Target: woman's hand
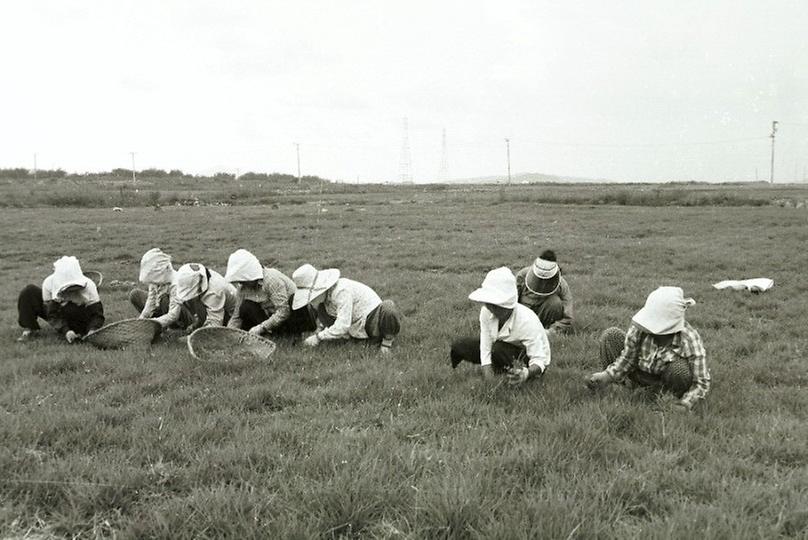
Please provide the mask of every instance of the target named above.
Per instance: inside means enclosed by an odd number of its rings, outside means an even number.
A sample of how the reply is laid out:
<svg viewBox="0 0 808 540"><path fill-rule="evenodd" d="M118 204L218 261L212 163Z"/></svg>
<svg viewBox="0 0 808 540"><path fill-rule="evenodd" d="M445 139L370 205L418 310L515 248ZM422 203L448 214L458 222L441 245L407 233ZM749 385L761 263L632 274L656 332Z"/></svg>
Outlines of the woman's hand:
<svg viewBox="0 0 808 540"><path fill-rule="evenodd" d="M526 381L527 381L530 375L530 370L525 366L517 368L509 368L507 375L508 381L510 385L520 385Z"/></svg>
<svg viewBox="0 0 808 540"><path fill-rule="evenodd" d="M586 381L586 385L590 390L594 390L606 384L611 383L613 379L609 373L605 371L601 371L593 374L588 377Z"/></svg>

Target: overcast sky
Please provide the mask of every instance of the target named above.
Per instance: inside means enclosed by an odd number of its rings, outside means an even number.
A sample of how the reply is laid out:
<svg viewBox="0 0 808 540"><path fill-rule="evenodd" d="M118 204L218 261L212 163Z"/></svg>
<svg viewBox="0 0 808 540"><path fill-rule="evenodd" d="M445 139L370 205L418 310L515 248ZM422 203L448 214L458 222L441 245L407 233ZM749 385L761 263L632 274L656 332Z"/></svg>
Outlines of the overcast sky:
<svg viewBox="0 0 808 540"><path fill-rule="evenodd" d="M81 172L131 167L130 152L135 151L136 168L180 168L187 172L275 171L296 174L295 142L300 143L302 172L345 181L396 181L400 176L404 117L408 118L412 174L417 182L433 181L441 171L441 131L445 128L450 178L506 174L505 137L510 138L511 170L632 181L769 179L771 120L778 120L776 177L781 180L802 179L808 160L808 2L744 0L606 1L326 1L64 1L11 0L0 3L2 137L0 167L32 167L35 152L39 167Z"/></svg>

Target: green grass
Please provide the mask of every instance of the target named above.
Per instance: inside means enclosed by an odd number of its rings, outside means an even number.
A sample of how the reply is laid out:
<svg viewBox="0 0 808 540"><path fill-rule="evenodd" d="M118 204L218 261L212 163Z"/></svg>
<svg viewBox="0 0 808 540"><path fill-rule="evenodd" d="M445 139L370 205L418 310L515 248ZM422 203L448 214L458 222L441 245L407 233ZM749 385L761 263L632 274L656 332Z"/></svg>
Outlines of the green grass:
<svg viewBox="0 0 808 540"><path fill-rule="evenodd" d="M808 536L808 406L805 322L808 224L803 210L771 207L542 205L535 187L506 192L449 190L329 193L318 218L316 194L269 206L130 208L115 213L108 209L6 208L0 215L2 294L8 308L0 312L0 389L0 532L10 537L305 538L365 537L374 538L759 538ZM63 344L50 334L31 344L17 344L15 297L24 284L41 282L58 256L75 253L85 268L102 271L106 281L136 279L140 254L155 245L174 255L176 263L200 261L223 272L229 253L242 246L288 273L305 261L321 268L334 266L396 301L405 315L403 331L390 360L359 343L305 350L283 341L270 363L249 362L230 366L199 365L178 342L115 353ZM470 366L448 367L448 346L452 337L476 333L477 307L465 299L490 269L504 264L519 269L545 247L554 247L575 295L580 333L552 339L553 360L545 379L519 388L482 381ZM651 289L677 283L698 301L687 316L704 337L714 384L711 395L690 415L677 414L667 399L614 387L593 395L582 386L583 377L597 367L597 336L606 326L625 326ZM711 284L724 278L774 277L776 288L762 295L713 290ZM109 321L134 316L124 290L100 288ZM586 185L577 194L582 200L597 195Z"/></svg>

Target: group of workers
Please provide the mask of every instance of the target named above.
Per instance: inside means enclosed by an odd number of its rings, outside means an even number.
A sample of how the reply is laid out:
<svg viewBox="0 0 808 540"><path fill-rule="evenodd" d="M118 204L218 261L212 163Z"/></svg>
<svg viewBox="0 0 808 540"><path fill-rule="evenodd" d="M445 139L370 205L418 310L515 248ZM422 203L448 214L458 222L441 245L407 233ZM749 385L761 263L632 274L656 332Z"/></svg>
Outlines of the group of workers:
<svg viewBox="0 0 808 540"><path fill-rule="evenodd" d="M382 353L389 353L400 328L400 315L393 300L382 300L374 290L363 283L343 277L338 269L318 270L310 264L303 264L289 277L276 269L266 267L249 251L240 249L230 255L225 276L199 263L184 264L175 270L170 256L156 247L146 252L141 259L139 280L148 290L136 288L129 293L130 301L139 313L139 318L156 320L163 329L181 329L186 335L197 328L205 326L226 326L247 331L254 334L295 335L312 332L302 343L313 348L322 342L350 339L370 339L378 342ZM44 280L42 288L30 284L21 291L18 301L19 324L24 330L18 341L30 340L40 329L38 318L44 319L71 343L104 325L104 310L94 282L83 274L78 259L66 255L54 263L54 272Z"/></svg>
<svg viewBox="0 0 808 540"><path fill-rule="evenodd" d="M229 256L225 276L199 263L184 264L175 270L170 256L157 248L146 251L141 260L139 279L148 289L133 289L128 296L142 318L154 319L164 328L183 329L186 334L201 326L228 326L261 335L307 335L302 344L313 348L323 342L354 339L378 341L381 353L388 354L399 331L401 318L393 300L384 300L368 285L341 276L339 269L318 270L310 264L301 265L289 278L277 269L266 267L250 252L241 248ZM455 339L450 346L450 363L454 369L463 361L478 364L484 378L505 374L510 384L518 385L542 376L551 362L550 338L575 331L572 293L552 250L544 250L534 262L514 274L507 266L491 270L469 299L480 304L479 336ZM649 294L644 307L633 316L627 331L610 327L599 336L601 370L586 377L586 384L591 390L610 383L649 386L673 393L678 399L675 406L688 411L709 392L711 380L701 337L685 320L685 309L696 302L684 296L681 287L661 287ZM67 255L54 262L54 271L40 286L28 285L21 291L18 302L19 324L24 330L18 341L28 341L39 329L38 317L45 320L71 342L104 325L104 310L94 282L83 275L78 259Z"/></svg>

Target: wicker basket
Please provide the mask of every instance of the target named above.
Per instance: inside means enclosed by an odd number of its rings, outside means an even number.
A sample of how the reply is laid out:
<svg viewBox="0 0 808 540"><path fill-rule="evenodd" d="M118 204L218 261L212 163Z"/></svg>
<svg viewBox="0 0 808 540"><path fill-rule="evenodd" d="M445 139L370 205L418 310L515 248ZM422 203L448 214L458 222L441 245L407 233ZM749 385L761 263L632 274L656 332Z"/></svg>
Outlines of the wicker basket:
<svg viewBox="0 0 808 540"><path fill-rule="evenodd" d="M272 355L276 348L275 342L267 339L238 329L223 327L204 327L196 330L189 336L187 343L190 354L197 360L208 362L230 363L240 360L254 359L267 360Z"/></svg>
<svg viewBox="0 0 808 540"><path fill-rule="evenodd" d="M154 342L159 334L161 326L158 322L148 319L128 319L109 324L87 334L82 340L102 349L120 349L132 345L148 345Z"/></svg>
<svg viewBox="0 0 808 540"><path fill-rule="evenodd" d="M103 273L96 271L85 271L83 275L93 281L96 287L100 287L103 282Z"/></svg>

